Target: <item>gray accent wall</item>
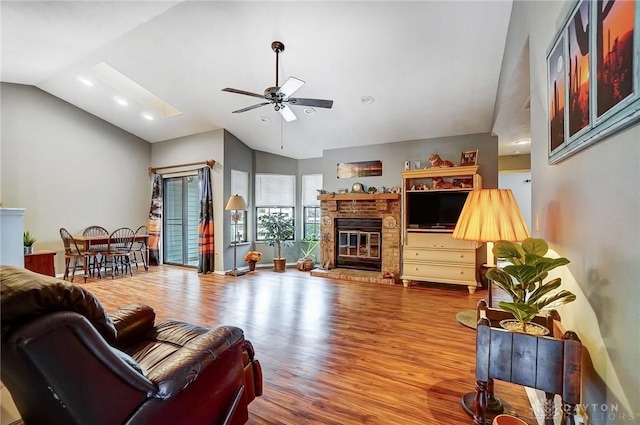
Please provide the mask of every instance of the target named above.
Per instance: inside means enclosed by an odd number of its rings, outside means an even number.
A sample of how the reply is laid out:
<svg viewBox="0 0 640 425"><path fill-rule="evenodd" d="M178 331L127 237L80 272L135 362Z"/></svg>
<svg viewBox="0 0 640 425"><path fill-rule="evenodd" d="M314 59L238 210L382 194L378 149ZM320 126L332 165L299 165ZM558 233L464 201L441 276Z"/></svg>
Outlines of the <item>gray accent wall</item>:
<svg viewBox="0 0 640 425"><path fill-rule="evenodd" d="M571 263L558 272L564 287L577 295L577 301L559 308L564 326L576 332L586 348L582 367L583 399L591 424L616 424L637 423L640 410L640 326L640 265L640 200L638 185L640 181L640 125L633 126L601 141L555 165L548 165L548 108L546 88L546 54L553 37L573 2L514 2L501 74L499 94L508 92L506 88L525 43L529 43L531 105L532 234L548 240L555 254L569 258Z"/></svg>
<svg viewBox="0 0 640 425"><path fill-rule="evenodd" d="M237 245L237 267L240 269L246 267L246 263L243 258L246 252L252 249L253 234L255 230L253 225L255 214L253 192L254 184L253 159L253 150L251 149L231 133L225 130L224 135L224 207L231 195L231 170L241 171L249 173L249 190L250 198L244 200L247 204L247 232L250 243ZM223 220L224 226L222 251L224 251L224 270L231 270L233 267L233 257L232 234L226 229L230 229L231 221L231 212L225 211Z"/></svg>
<svg viewBox="0 0 640 425"><path fill-rule="evenodd" d="M428 159L431 154L436 153L444 160L449 160L456 165L460 163L461 155L463 151L478 149L479 174L483 177L483 188L497 188L497 138L487 133L477 134L456 136L371 145L370 146L327 150L323 152L322 167L324 188L331 192L336 192L341 188L346 188L350 191L353 183L358 182L368 187L370 186L391 188L402 184L402 173L405 161L410 161L413 168L418 160L421 168L430 166ZM337 178L337 163L348 162L382 160L382 176L374 177L345 178L341 179Z"/></svg>
<svg viewBox="0 0 640 425"><path fill-rule="evenodd" d="M4 207L26 208L23 227L37 238L34 249L56 251L56 272L61 275L64 270L64 251L58 228L64 227L74 234L81 234L84 228L93 225L100 225L111 231L124 226L135 229L147 221L151 192L148 168L151 164L151 144L33 86L2 83L0 92L1 104L1 184L0 200Z"/></svg>

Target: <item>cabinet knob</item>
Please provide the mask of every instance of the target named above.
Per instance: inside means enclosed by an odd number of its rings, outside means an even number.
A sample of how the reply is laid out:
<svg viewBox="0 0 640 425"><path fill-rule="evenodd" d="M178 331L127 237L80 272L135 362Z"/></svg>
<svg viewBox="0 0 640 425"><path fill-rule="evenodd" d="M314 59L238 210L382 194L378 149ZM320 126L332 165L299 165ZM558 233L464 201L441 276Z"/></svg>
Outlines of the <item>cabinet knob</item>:
<svg viewBox="0 0 640 425"><path fill-rule="evenodd" d="M459 256L460 258L464 258L464 254L460 254Z"/></svg>
<svg viewBox="0 0 640 425"><path fill-rule="evenodd" d="M419 253L417 252L416 251L415 256L419 256Z"/></svg>
<svg viewBox="0 0 640 425"><path fill-rule="evenodd" d="M415 267L415 271L418 271L420 269L417 267Z"/></svg>
<svg viewBox="0 0 640 425"><path fill-rule="evenodd" d="M459 274L462 274L460 275L464 274L464 271L460 270L462 271L459 271Z"/></svg>

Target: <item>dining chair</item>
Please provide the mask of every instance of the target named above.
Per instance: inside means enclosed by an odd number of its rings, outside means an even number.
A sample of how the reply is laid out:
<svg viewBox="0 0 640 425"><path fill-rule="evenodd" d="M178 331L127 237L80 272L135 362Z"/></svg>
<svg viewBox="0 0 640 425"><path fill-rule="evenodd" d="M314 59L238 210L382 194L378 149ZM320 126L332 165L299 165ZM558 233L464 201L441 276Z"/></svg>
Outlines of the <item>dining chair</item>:
<svg viewBox="0 0 640 425"><path fill-rule="evenodd" d="M122 227L112 232L109 236L106 250L101 252L103 260L102 261L102 267L106 272L107 268L111 268L111 273L112 279L113 279L121 266L123 275L128 269L130 276L132 276L131 261L132 246L135 234L133 230L126 227Z"/></svg>
<svg viewBox="0 0 640 425"><path fill-rule="evenodd" d="M90 268L92 272L92 276L95 270L99 268L102 262L101 253L107 249L107 244L89 244L89 251L98 253L98 254L90 259ZM106 237L110 234L104 227L96 225L86 227L83 232L83 236L102 236ZM98 276L100 276L99 269L98 271Z"/></svg>
<svg viewBox="0 0 640 425"><path fill-rule="evenodd" d="M148 271L148 266L147 262L148 254L148 247L146 241L134 241L132 249L132 255L131 260L136 264L136 270L138 270L138 260L137 255L139 252L145 271ZM146 225L142 225L136 230L135 235L138 236L142 235L147 236L149 235L148 227Z"/></svg>
<svg viewBox="0 0 640 425"><path fill-rule="evenodd" d="M78 246L70 232L64 228L60 228L59 232L65 249L65 269L63 279L66 280L71 272L71 282L73 282L77 270L82 270L84 275L84 280L86 283L87 275L86 271L91 263L91 257L95 261L96 252L86 252Z"/></svg>

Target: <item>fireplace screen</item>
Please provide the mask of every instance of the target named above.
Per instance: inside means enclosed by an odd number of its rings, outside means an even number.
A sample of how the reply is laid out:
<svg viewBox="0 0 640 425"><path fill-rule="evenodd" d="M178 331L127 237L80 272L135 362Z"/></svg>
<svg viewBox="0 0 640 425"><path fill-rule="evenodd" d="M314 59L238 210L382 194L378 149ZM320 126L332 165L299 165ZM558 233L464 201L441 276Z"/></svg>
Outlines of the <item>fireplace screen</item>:
<svg viewBox="0 0 640 425"><path fill-rule="evenodd" d="M370 259L378 259L380 256L380 233L376 232L348 231L339 231L339 256L354 257Z"/></svg>
<svg viewBox="0 0 640 425"><path fill-rule="evenodd" d="M336 219L336 267L343 267L367 270L373 270L377 271L381 270L381 219Z"/></svg>

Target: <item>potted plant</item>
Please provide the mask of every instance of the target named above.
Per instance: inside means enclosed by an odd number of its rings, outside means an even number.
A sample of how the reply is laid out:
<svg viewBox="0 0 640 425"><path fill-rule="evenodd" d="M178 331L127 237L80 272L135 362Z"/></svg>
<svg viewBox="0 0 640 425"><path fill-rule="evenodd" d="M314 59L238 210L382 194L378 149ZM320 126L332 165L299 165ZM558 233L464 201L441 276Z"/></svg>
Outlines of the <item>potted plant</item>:
<svg viewBox="0 0 640 425"><path fill-rule="evenodd" d="M274 270L278 272L284 272L287 258L283 258L281 251L282 246L290 246L292 242L291 238L293 237L295 228L294 227L292 218L283 213L276 213L272 214L261 215L258 219L261 234L264 238L264 240L267 245L276 247L277 256L274 260Z"/></svg>
<svg viewBox="0 0 640 425"><path fill-rule="evenodd" d="M494 244L493 253L496 258L507 261L511 264L503 268L493 267L487 273L487 277L492 280L512 298L511 302L502 301L498 303L499 307L513 315L517 322L516 327L504 326L510 330L527 332L528 325L533 317L543 311L574 301L577 297L569 291L565 290L555 291L561 286L561 278L558 277L545 282L549 271L569 263L568 259L563 257L557 258L544 257L548 251L548 243L542 239L528 238L520 245L507 241L499 241Z"/></svg>
<svg viewBox="0 0 640 425"><path fill-rule="evenodd" d="M258 251L249 251L245 254L244 259L249 265L249 271L255 271L255 268L256 262L260 261L262 257L262 253Z"/></svg>
<svg viewBox="0 0 640 425"><path fill-rule="evenodd" d="M297 261L296 266L299 271L309 271L313 269L315 265L316 261L316 257L313 253L315 249L319 246L320 242L314 234L310 239L303 239L302 244L306 244L306 250L303 245L301 248L302 257Z"/></svg>
<svg viewBox="0 0 640 425"><path fill-rule="evenodd" d="M25 231L23 234L23 240L24 254L31 254L33 251L33 245L36 241L36 240L29 231Z"/></svg>

